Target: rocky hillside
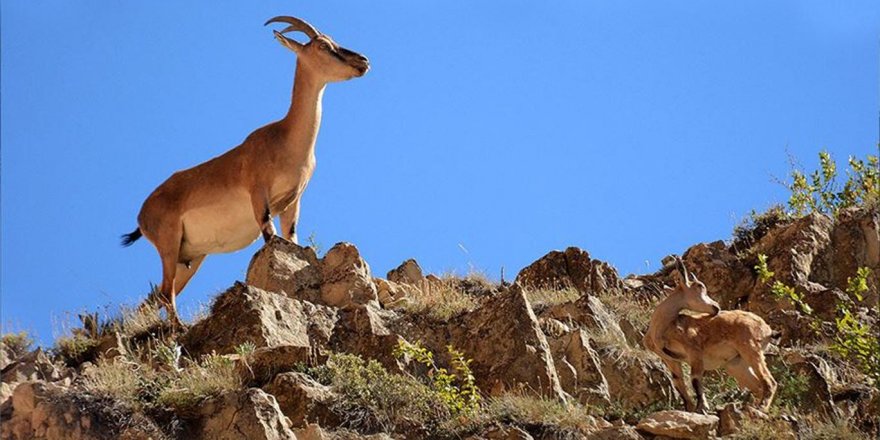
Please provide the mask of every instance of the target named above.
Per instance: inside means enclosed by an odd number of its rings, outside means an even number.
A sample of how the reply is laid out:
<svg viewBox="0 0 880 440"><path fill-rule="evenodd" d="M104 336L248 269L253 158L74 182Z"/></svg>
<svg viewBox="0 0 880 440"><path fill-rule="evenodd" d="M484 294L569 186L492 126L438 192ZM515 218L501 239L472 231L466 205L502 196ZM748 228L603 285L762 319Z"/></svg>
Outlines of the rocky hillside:
<svg viewBox="0 0 880 440"><path fill-rule="evenodd" d="M783 334L778 344L770 346L768 360L780 388L769 415L748 406L749 397L726 374L710 373L705 382L712 409L707 415L684 412L663 364L640 345L649 317L665 285L673 285L671 266L652 274L621 278L613 267L576 248L550 252L519 272L513 283L494 283L476 275L462 277L425 275L413 259L379 279L352 244L339 243L320 258L313 249L274 239L253 256L246 278L215 298L208 312L177 335L166 328L155 309L122 310L116 317L82 316L83 326L48 349L29 350L25 335L4 335L1 356L2 439L317 439L398 438L547 439L738 438L877 438L880 409L876 349L880 263L880 212L875 208L846 209L833 217L816 213L792 219L771 213L738 230L733 241L696 244L684 252L683 259L724 308L752 310Z"/></svg>

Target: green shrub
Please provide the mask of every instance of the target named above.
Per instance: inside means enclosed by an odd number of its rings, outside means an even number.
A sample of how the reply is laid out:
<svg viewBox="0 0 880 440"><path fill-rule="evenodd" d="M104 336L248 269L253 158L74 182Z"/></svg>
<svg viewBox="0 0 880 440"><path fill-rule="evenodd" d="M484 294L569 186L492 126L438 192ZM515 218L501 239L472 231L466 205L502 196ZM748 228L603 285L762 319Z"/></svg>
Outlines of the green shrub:
<svg viewBox="0 0 880 440"><path fill-rule="evenodd" d="M777 382L777 390L773 402L773 407L784 408L790 410L795 410L802 409L806 401L806 398L812 394L809 377L792 368L785 362L771 363L769 367L772 375Z"/></svg>
<svg viewBox="0 0 880 440"><path fill-rule="evenodd" d="M859 319L857 315L851 311L845 303L838 303L837 308L838 316L835 320L836 333L831 348L844 357L854 359L859 369L869 377L875 387L880 388L880 341L875 331L865 322ZM848 278L848 285L847 292L855 301L860 302L864 299L862 295L868 290L868 278L871 272L866 266L858 269L855 277Z"/></svg>
<svg viewBox="0 0 880 440"><path fill-rule="evenodd" d="M849 207L874 203L880 200L880 163L877 156L868 155L865 160L850 157L846 180L842 186L836 181L838 174L836 163L827 151L821 151L819 155L819 168L810 173L795 168L790 174L791 182L785 184L791 193L788 204L792 213L799 216L811 213L837 214L841 210Z"/></svg>
<svg viewBox="0 0 880 440"><path fill-rule="evenodd" d="M465 358L463 354L455 349L452 345L447 346L453 372L451 373L445 368L440 368L435 364L433 353L420 345L420 343L410 344L400 339L394 353L397 358L411 358L427 369L426 375L430 379L429 384L450 413L454 415L463 414L471 414L479 409L480 401L479 389L475 386L475 379L470 368L471 360Z"/></svg>
<svg viewBox="0 0 880 440"><path fill-rule="evenodd" d="M348 354L332 354L324 365L309 369L308 373L321 382L330 386L340 396L332 406L332 410L338 414L348 427L363 431L395 432L401 429L415 429L422 426L432 432L439 430L441 425L452 417L445 404L434 390L413 377L390 373L375 360L365 360L357 356Z"/></svg>
<svg viewBox="0 0 880 440"><path fill-rule="evenodd" d="M207 398L219 395L224 392L242 388L241 377L235 368L235 364L230 358L212 353L204 357L198 362L176 371L169 372L168 383L159 389L156 400L159 405L171 407L182 413L189 413L196 409Z"/></svg>

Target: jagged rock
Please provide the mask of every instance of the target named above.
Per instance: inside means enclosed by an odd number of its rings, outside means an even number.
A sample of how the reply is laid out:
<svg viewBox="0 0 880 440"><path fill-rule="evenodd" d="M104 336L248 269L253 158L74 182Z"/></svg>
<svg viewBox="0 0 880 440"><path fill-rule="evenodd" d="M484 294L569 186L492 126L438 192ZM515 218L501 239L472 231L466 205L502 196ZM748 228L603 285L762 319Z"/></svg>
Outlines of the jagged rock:
<svg viewBox="0 0 880 440"><path fill-rule="evenodd" d="M376 287L371 276L369 265L361 257L356 247L349 243L338 243L325 254L322 263L322 271L323 283L321 287L321 297L322 303L337 307L343 307L353 304L366 304L378 300Z"/></svg>
<svg viewBox="0 0 880 440"><path fill-rule="evenodd" d="M770 230L754 247L755 254L764 254L768 256L768 268L775 273L774 279L793 287L800 292L811 294L827 290L824 286L810 280L811 270L814 261L831 242L831 234L834 220L824 214L810 214L782 227ZM769 320L773 327L773 316L771 312L782 309L787 310L794 310L794 305L774 297L770 292L768 284L757 283L749 299L748 309Z"/></svg>
<svg viewBox="0 0 880 440"><path fill-rule="evenodd" d="M35 381L54 382L70 376L70 370L64 366L54 363L40 347L23 356L15 360L5 367L0 374L0 380L2 383L11 384L29 381Z"/></svg>
<svg viewBox="0 0 880 440"><path fill-rule="evenodd" d="M283 293L295 299L313 302L318 302L321 298L322 270L320 261L312 247L302 247L276 236L269 240L253 257L248 267L246 280L247 284L270 292Z"/></svg>
<svg viewBox="0 0 880 440"><path fill-rule="evenodd" d="M613 289L621 289L623 285L615 269L606 263L599 260L593 260L587 251L574 247L570 247L563 251L552 251L520 271L515 281L529 288L540 288L557 289L567 287L572 287L585 294L595 294Z"/></svg>
<svg viewBox="0 0 880 440"><path fill-rule="evenodd" d="M236 365L245 382L255 385L263 384L271 380L279 373L292 370L298 366L307 365L317 365L326 358L311 347L307 347L291 345L285 345L274 347L262 347L257 349Z"/></svg>
<svg viewBox="0 0 880 440"><path fill-rule="evenodd" d="M340 311L338 320L330 341L330 347L336 351L357 354L365 358L372 358L377 360L387 369L391 371L400 371L400 367L393 353L401 337L387 329L385 318L391 319L395 316L393 312L376 308L370 305L351 307Z"/></svg>
<svg viewBox="0 0 880 440"><path fill-rule="evenodd" d="M373 280L377 287L377 296L380 303L384 306L389 307L399 303L405 301L410 289L412 288L392 281L379 278L374 278Z"/></svg>
<svg viewBox="0 0 880 440"><path fill-rule="evenodd" d="M571 327L587 329L590 334L602 335L603 339L614 341L626 345L626 336L620 327L617 319L602 303L598 298L590 295L585 295L575 301L556 305L548 308L541 313L541 319L553 318Z"/></svg>
<svg viewBox="0 0 880 440"><path fill-rule="evenodd" d="M753 420L768 420L768 416L760 411L750 406L740 408L738 404L734 403L729 403L716 412L719 419L717 431L719 436L728 436L738 432L744 421Z"/></svg>
<svg viewBox="0 0 880 440"><path fill-rule="evenodd" d="M199 409L202 419L196 434L196 438L207 440L296 440L296 436L291 429L288 420L281 411L275 398L256 387L240 392L231 392L219 397L208 401Z"/></svg>
<svg viewBox="0 0 880 440"><path fill-rule="evenodd" d="M847 285L847 279L855 275L858 268L867 267L871 269L869 285L880 286L880 209L875 208L849 208L838 213L831 237L830 244L821 251L811 266L811 279L826 286L844 290ZM866 305L875 307L878 303L878 290L874 289L865 294Z"/></svg>
<svg viewBox="0 0 880 440"><path fill-rule="evenodd" d="M234 286L216 298L209 316L194 325L181 339L182 344L190 355L197 356L215 351L221 354L233 353L236 347L247 342L253 343L258 347L270 347L291 346L308 348L312 346L310 339L329 333L335 319L335 311L296 300L283 295L272 293L237 282Z"/></svg>
<svg viewBox="0 0 880 440"><path fill-rule="evenodd" d="M52 384L40 382L26 382L17 386L12 397L11 414L0 425L0 438L11 440L99 440L109 439L132 440L144 440L161 438L162 433L154 423L140 414L131 412L125 408L108 407L104 404L74 400L62 387Z"/></svg>
<svg viewBox="0 0 880 440"><path fill-rule="evenodd" d="M667 410L653 413L648 416L638 423L636 429L655 435L679 439L704 439L711 438L714 434L718 424L719 418L715 416L672 410Z"/></svg>
<svg viewBox="0 0 880 440"><path fill-rule="evenodd" d="M668 371L658 358L644 350L621 347L617 345L597 345L594 346L600 361L603 376L607 379L609 394L613 402L624 409L642 408L653 403L662 402L670 402L675 396Z"/></svg>
<svg viewBox="0 0 880 440"><path fill-rule="evenodd" d="M548 338L550 346L560 383L564 391L578 399L581 403L594 405L601 403L610 403L608 384L601 371L601 366L597 354L590 345L588 335L582 330L578 329L558 337Z"/></svg>
<svg viewBox="0 0 880 440"><path fill-rule="evenodd" d="M421 268L415 259L408 259L396 268L388 272L386 277L390 281L395 283L410 284L414 285L422 282L425 278Z"/></svg>
<svg viewBox="0 0 880 440"><path fill-rule="evenodd" d="M315 381L305 374L293 372L288 372L277 375L270 384L266 385L263 389L276 397L280 409L290 420L291 426L308 428L310 423L317 423L323 426L337 426L341 421L337 415L331 410L331 405L337 397L330 388Z"/></svg>
<svg viewBox="0 0 880 440"><path fill-rule="evenodd" d="M550 348L521 286L515 285L485 302L482 306L450 323L449 328L449 342L474 361L471 365L481 390L495 396L507 390L525 387L552 398L565 399L557 375Z"/></svg>

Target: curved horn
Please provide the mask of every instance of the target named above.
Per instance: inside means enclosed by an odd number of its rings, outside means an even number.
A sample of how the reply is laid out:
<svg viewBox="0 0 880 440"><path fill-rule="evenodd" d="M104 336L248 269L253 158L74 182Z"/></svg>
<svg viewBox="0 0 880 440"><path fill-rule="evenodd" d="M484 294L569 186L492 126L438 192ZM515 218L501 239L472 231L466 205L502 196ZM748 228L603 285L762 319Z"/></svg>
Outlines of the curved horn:
<svg viewBox="0 0 880 440"><path fill-rule="evenodd" d="M313 39L321 34L310 24L298 18L287 16L278 16L268 20L263 26L278 22L290 24L280 32L281 34L293 31L299 31L304 33L311 39Z"/></svg>
<svg viewBox="0 0 880 440"><path fill-rule="evenodd" d="M682 259L678 256L675 257L677 267L683 279L688 286L691 284L692 280L690 275L689 275L685 265L684 264Z"/></svg>

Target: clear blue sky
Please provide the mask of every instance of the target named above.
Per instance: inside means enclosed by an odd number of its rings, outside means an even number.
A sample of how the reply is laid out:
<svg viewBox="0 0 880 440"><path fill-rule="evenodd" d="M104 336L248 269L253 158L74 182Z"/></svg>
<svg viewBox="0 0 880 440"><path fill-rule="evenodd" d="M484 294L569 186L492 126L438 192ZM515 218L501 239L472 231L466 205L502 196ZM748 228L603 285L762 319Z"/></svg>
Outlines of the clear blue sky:
<svg viewBox="0 0 880 440"><path fill-rule="evenodd" d="M483 270L495 278L503 265L509 275L550 250L576 244L626 273L656 271L660 258L698 242L729 238L733 225L753 208L761 209L784 199L784 191L771 178L787 174L787 150L812 168L817 151L826 147L839 160L876 151L878 122L878 41L880 37L880 4L875 0L844 2L807 1L689 2L482 1L286 2L128 2L3 0L2 10L2 322L36 332L45 343L57 333L66 312L139 301L161 274L156 250L145 240L125 250L118 245L120 234L132 231L143 198L174 171L192 166L237 145L254 129L283 116L288 106L295 60L261 23L278 14L301 16L345 46L368 55L373 67L366 77L328 87L317 151L318 167L302 202L301 237L314 233L325 249L339 241L355 242L378 276L412 256L431 272ZM237 253L209 257L178 302L185 314L241 278L259 242Z"/></svg>

